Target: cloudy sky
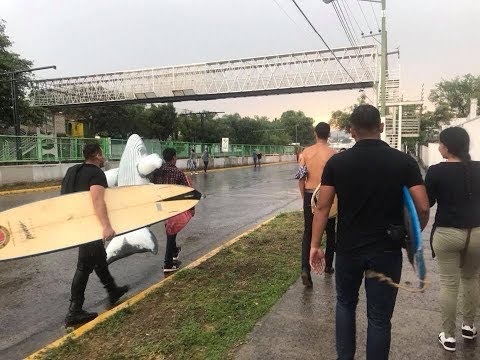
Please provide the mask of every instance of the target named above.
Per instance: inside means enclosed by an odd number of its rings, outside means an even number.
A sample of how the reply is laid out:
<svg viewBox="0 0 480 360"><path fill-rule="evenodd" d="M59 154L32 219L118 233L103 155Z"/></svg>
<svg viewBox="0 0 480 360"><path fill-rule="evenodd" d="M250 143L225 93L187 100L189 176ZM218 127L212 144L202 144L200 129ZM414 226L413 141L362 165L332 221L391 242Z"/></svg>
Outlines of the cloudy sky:
<svg viewBox="0 0 480 360"><path fill-rule="evenodd" d="M313 32L290 0L49 0L0 0L0 17L7 22L7 32L14 44L14 51L33 61L36 66L55 64L57 69L37 73L37 77L44 78L127 70L258 56L324 48L323 44ZM468 73L480 74L479 22L480 18L480 0L387 0L387 23L389 50L400 47L402 86L407 97L416 98L424 83L426 95L436 82ZM342 91L180 103L175 104L180 109L224 111L228 113L238 112L243 115L263 115L273 118L290 109L301 110L318 121L327 121L331 112L352 105L359 95L358 91ZM349 46L348 41L332 6L324 4L322 0L296 0L331 47ZM380 17L380 6L357 0L335 0L340 2L355 20L351 20L356 33L375 31Z"/></svg>

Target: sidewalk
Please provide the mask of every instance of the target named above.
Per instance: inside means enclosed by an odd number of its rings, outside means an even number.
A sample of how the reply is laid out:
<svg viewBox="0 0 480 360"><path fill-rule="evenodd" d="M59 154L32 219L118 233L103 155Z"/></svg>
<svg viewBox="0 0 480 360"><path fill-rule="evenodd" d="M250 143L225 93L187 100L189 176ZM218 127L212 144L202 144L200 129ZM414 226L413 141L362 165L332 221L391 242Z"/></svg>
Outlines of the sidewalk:
<svg viewBox="0 0 480 360"><path fill-rule="evenodd" d="M299 279L285 294L268 315L257 324L244 345L240 346L237 350L235 358L239 360L268 360L319 359L323 360L336 359L335 342L335 286L334 275L315 275L313 275L314 289L305 288ZM397 360L424 359L480 359L480 340L465 343L457 327L457 351L453 353L446 352L436 340L440 331L439 284L439 276L436 261L432 259L429 243L430 225L423 234L424 244L424 252L430 285L424 293L410 293L399 289L395 311L392 321L392 339L390 359ZM367 326L365 292L362 284L357 311L357 346L356 359L365 359L366 337ZM405 255L404 257L402 283L409 280L415 287L418 282ZM461 316L459 311L456 324L461 327Z"/></svg>

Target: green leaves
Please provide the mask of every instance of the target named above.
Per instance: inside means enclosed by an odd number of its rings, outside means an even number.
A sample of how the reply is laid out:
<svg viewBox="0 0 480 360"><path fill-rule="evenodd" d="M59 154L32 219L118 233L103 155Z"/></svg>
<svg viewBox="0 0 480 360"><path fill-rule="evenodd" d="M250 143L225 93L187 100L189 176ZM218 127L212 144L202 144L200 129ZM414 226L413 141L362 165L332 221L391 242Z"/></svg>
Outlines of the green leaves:
<svg viewBox="0 0 480 360"><path fill-rule="evenodd" d="M448 107L451 112L457 117L465 117L469 115L470 98L480 98L480 75L476 76L468 74L461 77L457 77L452 80L443 80L437 84L431 93L428 99L437 105L437 107L441 106Z"/></svg>

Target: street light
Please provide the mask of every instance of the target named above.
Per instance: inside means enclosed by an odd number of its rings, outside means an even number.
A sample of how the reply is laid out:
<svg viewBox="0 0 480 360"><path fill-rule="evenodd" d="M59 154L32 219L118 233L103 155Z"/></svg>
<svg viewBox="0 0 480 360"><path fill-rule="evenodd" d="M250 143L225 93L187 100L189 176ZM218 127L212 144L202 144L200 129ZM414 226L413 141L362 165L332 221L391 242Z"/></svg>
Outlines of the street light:
<svg viewBox="0 0 480 360"><path fill-rule="evenodd" d="M23 73L31 72L41 70L48 69L52 69L50 68L56 69L56 65L50 65L52 66L47 66L28 69L11 71L9 72L0 73L0 75L10 75L11 87L12 108L13 114L13 121L16 138L16 146L17 160L22 160L22 155L20 147L20 141L19 137L20 135L20 123L18 119L17 91L16 75Z"/></svg>

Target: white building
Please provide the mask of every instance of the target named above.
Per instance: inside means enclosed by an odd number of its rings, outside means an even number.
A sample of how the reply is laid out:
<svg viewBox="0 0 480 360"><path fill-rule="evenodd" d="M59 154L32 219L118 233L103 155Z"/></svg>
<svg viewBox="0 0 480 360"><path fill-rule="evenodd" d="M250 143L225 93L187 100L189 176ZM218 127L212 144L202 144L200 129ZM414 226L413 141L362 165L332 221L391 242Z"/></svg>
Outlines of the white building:
<svg viewBox="0 0 480 360"><path fill-rule="evenodd" d="M468 133L470 137L470 154L473 160L480 161L480 117L477 113L478 99L471 99L470 104L470 114L465 118L458 118L452 119L449 125L442 127L445 128L455 126L463 127ZM429 143L428 146L424 145L421 146L419 156L422 161L427 167L438 163L444 160L438 151L439 143Z"/></svg>

